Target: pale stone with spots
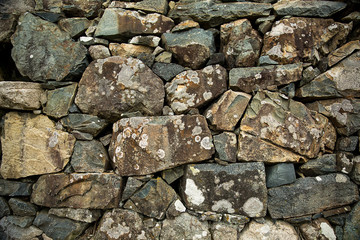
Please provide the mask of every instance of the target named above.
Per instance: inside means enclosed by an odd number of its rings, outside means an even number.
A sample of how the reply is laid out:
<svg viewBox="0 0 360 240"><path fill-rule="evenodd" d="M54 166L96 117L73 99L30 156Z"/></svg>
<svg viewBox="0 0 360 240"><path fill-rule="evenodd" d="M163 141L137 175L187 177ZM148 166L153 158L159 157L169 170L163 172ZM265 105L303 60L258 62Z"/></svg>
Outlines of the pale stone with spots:
<svg viewBox="0 0 360 240"><path fill-rule="evenodd" d="M325 219L323 218L318 218L311 222L302 224L299 228L301 233L303 236L305 240L318 239L336 240L337 238L334 230L330 223Z"/></svg>

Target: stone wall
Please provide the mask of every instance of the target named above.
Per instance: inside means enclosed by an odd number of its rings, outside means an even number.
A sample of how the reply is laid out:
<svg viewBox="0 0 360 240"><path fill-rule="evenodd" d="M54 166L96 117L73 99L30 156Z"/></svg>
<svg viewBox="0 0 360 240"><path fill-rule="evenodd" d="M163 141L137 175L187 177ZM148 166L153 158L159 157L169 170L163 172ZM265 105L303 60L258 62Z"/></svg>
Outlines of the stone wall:
<svg viewBox="0 0 360 240"><path fill-rule="evenodd" d="M32 240L95 239L227 240L274 239L327 239L360 240L360 205L359 200L360 166L359 143L360 115L360 0L345 1L291 0L255 0L251 2L224 0L181 0L177 1L157 0L117 1L92 0L1 0L0 5L0 112L1 120L0 239Z"/></svg>

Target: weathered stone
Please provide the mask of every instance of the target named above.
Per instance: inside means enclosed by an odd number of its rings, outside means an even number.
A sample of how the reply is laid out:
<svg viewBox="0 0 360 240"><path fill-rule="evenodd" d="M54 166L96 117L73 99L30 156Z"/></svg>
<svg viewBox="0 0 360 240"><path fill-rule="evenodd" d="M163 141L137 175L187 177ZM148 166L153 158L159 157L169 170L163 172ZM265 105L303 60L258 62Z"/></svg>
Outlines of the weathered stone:
<svg viewBox="0 0 360 240"><path fill-rule="evenodd" d="M72 131L71 134L78 140L84 140L89 141L93 140L93 135L89 134L90 133L85 133L78 131L74 130L76 131Z"/></svg>
<svg viewBox="0 0 360 240"><path fill-rule="evenodd" d="M360 72L359 62L360 60L360 52L358 51L346 58L329 70L323 73L317 77L309 83L303 86L297 90L297 96L302 98L306 98L317 99L321 98L348 97L360 97L360 85L358 79Z"/></svg>
<svg viewBox="0 0 360 240"><path fill-rule="evenodd" d="M336 236L334 231L332 227L329 222L325 219L323 218L319 218L310 223L306 223L301 225L299 228L305 240L319 239L336 240Z"/></svg>
<svg viewBox="0 0 360 240"><path fill-rule="evenodd" d="M56 130L55 125L46 115L36 115L29 113L8 112L5 116L5 120L3 134L1 138L1 142L3 155L1 167L1 175L5 178L18 178L41 174L57 172L62 170L68 162L72 153L75 142L75 138L72 135L60 130Z"/></svg>
<svg viewBox="0 0 360 240"><path fill-rule="evenodd" d="M93 17L97 15L102 5L103 1L104 0L63 0L62 11L66 13L66 15L70 16L83 17Z"/></svg>
<svg viewBox="0 0 360 240"><path fill-rule="evenodd" d="M262 44L262 39L256 30L253 29L249 20L245 19L241 19L233 22L221 25L220 35L221 43L221 50L225 56L226 61L228 68L239 67L246 67L255 66L259 57Z"/></svg>
<svg viewBox="0 0 360 240"><path fill-rule="evenodd" d="M33 11L35 6L35 2L32 0L13 0L10 2L7 0L3 1L0 7L0 12L2 13L6 13L19 14L24 13L29 11Z"/></svg>
<svg viewBox="0 0 360 240"><path fill-rule="evenodd" d="M313 68L313 66L308 66L310 67L305 68L302 73L302 78L299 84L300 87L308 83L316 77L321 74L320 70L317 68Z"/></svg>
<svg viewBox="0 0 360 240"><path fill-rule="evenodd" d="M13 33L14 33L17 21L17 19L15 15L14 14L0 13L0 42L10 42L10 38ZM11 5L10 3L9 5Z"/></svg>
<svg viewBox="0 0 360 240"><path fill-rule="evenodd" d="M238 240L251 240L264 239L262 240L279 239L298 240L300 239L296 231L292 225L283 221L278 221L274 222L266 219L264 223L258 223L254 220L250 222L247 228L240 232Z"/></svg>
<svg viewBox="0 0 360 240"><path fill-rule="evenodd" d="M154 60L155 62L164 63L171 63L173 54L170 52L165 51L156 56Z"/></svg>
<svg viewBox="0 0 360 240"><path fill-rule="evenodd" d="M351 211L351 207L350 206L346 206L344 207L338 208L325 211L324 210L321 214L326 218L329 218L327 217L337 215L341 214Z"/></svg>
<svg viewBox="0 0 360 240"><path fill-rule="evenodd" d="M206 64L206 66L220 64L218 65L225 66L225 58L224 54L220 52L221 53L215 53L210 56L209 60Z"/></svg>
<svg viewBox="0 0 360 240"><path fill-rule="evenodd" d="M354 51L359 50L360 50L360 40L354 40L356 41L352 41L345 44L339 48L335 50L328 55L328 66L331 67L345 58L353 53Z"/></svg>
<svg viewBox="0 0 360 240"><path fill-rule="evenodd" d="M139 214L130 210L120 209L115 208L106 212L101 219L95 235L93 240L99 240L103 239L116 240L151 239L151 234L148 230L144 225L142 220Z"/></svg>
<svg viewBox="0 0 360 240"><path fill-rule="evenodd" d="M49 116L56 118L60 118L65 116L68 115L69 109L71 106L74 100L77 88L77 84L75 82L74 84L61 88L60 88L53 90L47 92L47 100L46 105L43 109L44 113Z"/></svg>
<svg viewBox="0 0 360 240"><path fill-rule="evenodd" d="M69 130L75 130L83 132L93 134L91 135L96 136L104 129L105 129L108 124L106 120L99 118L96 116L84 114L80 114L74 113L75 114L70 114L66 117L62 118L60 121L63 126Z"/></svg>
<svg viewBox="0 0 360 240"><path fill-rule="evenodd" d="M7 217L7 221L9 221L9 223L17 226L22 228L26 228L31 226L33 222L34 218L34 216L14 216L12 215Z"/></svg>
<svg viewBox="0 0 360 240"><path fill-rule="evenodd" d="M11 198L8 202L13 214L13 215L22 216L35 216L37 211L37 207L33 204L29 202L27 202L18 198Z"/></svg>
<svg viewBox="0 0 360 240"><path fill-rule="evenodd" d="M211 227L211 231L213 239L222 239L233 240L237 240L238 238L237 226L235 225L223 223L220 223L214 222Z"/></svg>
<svg viewBox="0 0 360 240"><path fill-rule="evenodd" d="M255 24L258 25L258 30L262 33L264 34L270 30L275 19L275 16L273 15L271 15L269 16L256 19Z"/></svg>
<svg viewBox="0 0 360 240"><path fill-rule="evenodd" d="M271 217L276 219L281 218L287 218L301 216L309 214L319 213L324 210L346 205L359 200L359 194L357 186L353 183L350 180L346 175L336 173L314 177L298 178L294 184L269 189L268 192L269 196L268 201L268 209Z"/></svg>
<svg viewBox="0 0 360 240"><path fill-rule="evenodd" d="M120 8L107 8L104 13L98 25L95 33L95 37L102 37L113 40L120 40L138 35L147 34L155 35L159 35L168 31L174 26L173 20L169 18L159 14L155 13L143 15L136 11L125 10Z"/></svg>
<svg viewBox="0 0 360 240"><path fill-rule="evenodd" d="M283 15L281 16L288 15L296 16L319 17L326 18L331 16L336 13L344 9L348 5L344 2L332 1L324 1L312 0L308 1L294 0L281 0L273 5L275 11L277 15Z"/></svg>
<svg viewBox="0 0 360 240"><path fill-rule="evenodd" d="M68 174L58 173L60 174L44 175L40 177L33 187L33 192L31 196L32 202L38 205L49 207L60 207L81 208L104 209L113 208L118 206L120 199L120 194L122 186L122 178L115 174L109 173L80 173Z"/></svg>
<svg viewBox="0 0 360 240"><path fill-rule="evenodd" d="M9 217L3 217L0 221L0 236L3 239L25 240L31 240L39 236L44 232L38 228L34 226L27 227L23 228L11 223L8 218Z"/></svg>
<svg viewBox="0 0 360 240"><path fill-rule="evenodd" d="M59 27L64 31L68 32L72 38L77 38L84 34L87 28L90 27L91 23L87 18L82 18L76 17L78 18L69 18L61 19L58 23Z"/></svg>
<svg viewBox="0 0 360 240"><path fill-rule="evenodd" d="M175 181L182 177L184 173L184 170L183 166L179 166L179 167L168 169L161 172L161 176L168 184L172 184Z"/></svg>
<svg viewBox="0 0 360 240"><path fill-rule="evenodd" d="M122 113L139 111L145 114L154 115L161 113L165 94L162 80L158 77L144 64L139 60L131 58L124 58L119 56L115 56L104 59L99 59L91 63L85 71L79 83L78 91L75 102L82 112L100 116L105 119L116 120L120 118Z"/></svg>
<svg viewBox="0 0 360 240"><path fill-rule="evenodd" d="M351 160L355 157L354 156L352 153L346 152L338 152L336 156L336 163L337 167L336 167L338 172L342 172L343 173L348 174L352 171L353 165L353 161Z"/></svg>
<svg viewBox="0 0 360 240"><path fill-rule="evenodd" d="M178 24L174 27L173 28L171 31L172 32L177 32L187 30L194 28L200 28L200 24L194 21L190 20L187 20L183 21Z"/></svg>
<svg viewBox="0 0 360 240"><path fill-rule="evenodd" d="M71 165L76 172L102 172L106 171L109 165L109 159L107 151L104 147L101 142L94 140L90 141L76 141L73 154L71 158Z"/></svg>
<svg viewBox="0 0 360 240"><path fill-rule="evenodd" d="M266 170L266 186L269 188L276 187L288 184L295 182L296 178L295 170L294 165L293 163L280 163L275 165L267 167Z"/></svg>
<svg viewBox="0 0 360 240"><path fill-rule="evenodd" d="M12 197L23 196L30 196L32 191L32 183L28 182L11 181L2 179L0 179L0 196L8 196Z"/></svg>
<svg viewBox="0 0 360 240"><path fill-rule="evenodd" d="M229 84L231 89L243 91L249 93L263 89L272 89L275 87L295 82L301 79L302 73L303 68L301 63L297 64L279 65L262 66L260 67L242 68L234 68L230 70L229 75Z"/></svg>
<svg viewBox="0 0 360 240"><path fill-rule="evenodd" d="M65 217L71 219L75 221L90 223L98 220L101 216L101 211L99 210L82 209L66 208L51 208L48 213L52 215L55 215L59 217Z"/></svg>
<svg viewBox="0 0 360 240"><path fill-rule="evenodd" d="M338 138L336 146L336 149L342 151L346 151L350 152L355 151L358 145L359 137L357 136L352 136L348 137L342 137Z"/></svg>
<svg viewBox="0 0 360 240"><path fill-rule="evenodd" d="M105 146L108 146L109 145L111 141L112 135L110 132L109 134L107 134L99 139L101 143Z"/></svg>
<svg viewBox="0 0 360 240"><path fill-rule="evenodd" d="M95 60L107 58L111 56L109 49L105 46L101 45L93 45L89 47L89 52L92 59Z"/></svg>
<svg viewBox="0 0 360 240"><path fill-rule="evenodd" d="M158 46L161 39L160 37L154 36L136 36L129 40L130 45L131 44L140 45L142 45L155 48L156 47Z"/></svg>
<svg viewBox="0 0 360 240"><path fill-rule="evenodd" d="M221 98L214 103L206 110L205 115L210 124L210 126L216 130L233 131L238 122L242 116L251 98L251 95L245 93L239 92L235 92L231 90L227 90L221 97Z"/></svg>
<svg viewBox="0 0 360 240"><path fill-rule="evenodd" d="M27 13L20 17L19 21L21 25L19 24L15 33L11 38L13 46L11 55L20 73L34 81L40 81L53 80L60 81L66 79L70 79L79 76L83 71L87 65L87 61L86 57L87 49L78 42L72 41L69 34L61 30L56 24L48 22L32 15L33 14Z"/></svg>
<svg viewBox="0 0 360 240"><path fill-rule="evenodd" d="M205 65L210 56L216 51L213 33L211 31L198 28L194 28L189 30L180 32L170 33L166 33L162 35L162 40L165 45L166 49L174 54L174 57L178 60L181 65L189 67L193 69L198 69Z"/></svg>
<svg viewBox="0 0 360 240"><path fill-rule="evenodd" d="M113 136L111 142L109 153L115 167L116 172L121 176L138 175L145 175L187 163L197 162L211 158L214 151L211 134L207 126L205 118L200 115L179 115L177 116L139 117L127 118L123 119L113 124Z"/></svg>
<svg viewBox="0 0 360 240"><path fill-rule="evenodd" d="M0 218L4 218L3 217L11 214L11 211L9 206L6 200L4 199L6 198L0 197Z"/></svg>
<svg viewBox="0 0 360 240"><path fill-rule="evenodd" d="M300 167L300 171L306 176L314 176L326 174L331 173L335 173L336 171L336 154L326 154L324 155L319 157L315 159L312 159L307 162L301 166Z"/></svg>
<svg viewBox="0 0 360 240"><path fill-rule="evenodd" d="M161 230L160 239L170 239L175 240L190 239L194 239L211 240L211 234L209 231L208 221L203 222L199 221L196 217L191 215L187 213L183 213L174 219L165 219L162 226Z"/></svg>
<svg viewBox="0 0 360 240"><path fill-rule="evenodd" d="M5 109L28 110L32 110L39 109L44 101L45 101L46 97L44 90L41 88L41 84L37 83L25 82L20 82L2 81L0 84L0 107Z"/></svg>
<svg viewBox="0 0 360 240"><path fill-rule="evenodd" d="M343 239L346 240L359 239L360 237L360 230L358 226L359 226L360 218L360 203L358 202L354 207L351 212L346 218L345 224L344 227L344 232Z"/></svg>
<svg viewBox="0 0 360 240"><path fill-rule="evenodd" d="M117 1L112 1L109 7L112 8L119 8L130 9L141 10L147 12L153 12L162 14L166 15L168 6L168 1L166 0L142 0L140 1L133 2L129 2L123 1L125 2Z"/></svg>
<svg viewBox="0 0 360 240"><path fill-rule="evenodd" d="M144 182L141 181L133 177L128 177L125 187L122 193L122 201L124 201L128 199L136 192L140 189L140 187L144 185Z"/></svg>
<svg viewBox="0 0 360 240"><path fill-rule="evenodd" d="M229 132L223 132L222 134L216 135L213 136L214 140L214 143L217 155L218 155L219 159L230 162L236 162L237 152L237 137L235 133Z"/></svg>
<svg viewBox="0 0 360 240"><path fill-rule="evenodd" d="M353 160L353 164L354 164L352 172L350 174L351 179L357 184L360 185L360 157L358 156L356 156Z"/></svg>
<svg viewBox="0 0 360 240"><path fill-rule="evenodd" d="M310 158L316 157L321 150L330 149L334 149L336 138L335 130L327 118L318 113L311 111L303 104L283 96L282 94L265 91L263 92L258 92L253 98L241 122L240 129L282 147L290 149L300 154Z"/></svg>
<svg viewBox="0 0 360 240"><path fill-rule="evenodd" d="M236 225L243 225L249 222L250 220L250 218L246 216L241 215L227 214L223 214L223 218L222 218L224 222Z"/></svg>
<svg viewBox="0 0 360 240"><path fill-rule="evenodd" d="M70 219L66 218L60 218L56 216L49 214L47 210L41 210L37 215L35 219L33 224L40 229L43 230L46 235L50 237L54 240L67 240L74 239L78 236L85 230L88 225L88 223L74 221Z"/></svg>
<svg viewBox="0 0 360 240"><path fill-rule="evenodd" d="M173 63L166 63L156 62L152 67L153 72L159 76L161 78L166 81L169 81L177 75L185 70L185 68L180 65Z"/></svg>
<svg viewBox="0 0 360 240"><path fill-rule="evenodd" d="M327 54L336 49L337 45L346 38L351 29L351 25L335 22L331 19L312 18L292 17L291 18L285 19L275 22L270 32L266 33L264 37L262 52L261 56L266 56L279 64L287 64L297 62L312 62L320 58L319 51L323 54Z"/></svg>
<svg viewBox="0 0 360 240"><path fill-rule="evenodd" d="M360 12L358 11L354 11L352 12L341 19L341 21L346 22L352 22L352 21L356 23L359 23L360 21Z"/></svg>
<svg viewBox="0 0 360 240"><path fill-rule="evenodd" d="M56 23L60 20L64 18L65 17L63 13L59 13L43 11L37 11L33 13L34 15L39 17L49 22ZM34 0L36 1L38 0Z"/></svg>
<svg viewBox="0 0 360 240"><path fill-rule="evenodd" d="M101 45L107 46L109 45L109 41L105 39L92 37L85 36L81 36L79 39L79 41L82 45L87 46L96 45L100 44Z"/></svg>
<svg viewBox="0 0 360 240"><path fill-rule="evenodd" d="M170 10L168 16L177 21L181 19L191 19L197 22L205 24L211 27L217 26L227 22L241 18L268 16L272 8L271 4L263 3L242 2L232 3L219 3L215 1L211 0L212 1L194 1L192 2L180 1L176 4L174 8Z"/></svg>
<svg viewBox="0 0 360 240"><path fill-rule="evenodd" d="M147 182L143 187L130 197L130 199L125 203L124 208L130 209L137 212L141 213L146 216L158 219L164 219L166 211L172 202L178 198L176 193L162 178L158 177Z"/></svg>
<svg viewBox="0 0 360 240"><path fill-rule="evenodd" d="M213 66L208 66L201 70L193 71L195 70L188 70L183 72L179 74L170 82L165 85L166 91L166 97L169 104L175 113L179 113L187 111L190 108L194 108L199 107L207 103L221 94L226 90L227 86L227 74L226 69L218 65L211 65Z"/></svg>
<svg viewBox="0 0 360 240"><path fill-rule="evenodd" d="M181 201L180 199L177 199L171 203L168 208L166 212L166 217L174 219L173 218L177 217L186 211L186 207L184 205Z"/></svg>
<svg viewBox="0 0 360 240"><path fill-rule="evenodd" d="M153 48L147 46L130 44L124 43L119 44L117 43L110 43L109 45L109 49L111 53L112 56L121 56L125 58L132 57L137 58L141 53L150 54L153 52Z"/></svg>
<svg viewBox="0 0 360 240"><path fill-rule="evenodd" d="M267 192L265 180L265 169L263 163L235 163L224 166L213 164L207 164L187 165L181 185L181 193L185 202L186 207L193 210L208 211L212 211L221 213L240 214L252 217L262 217L266 215L267 196ZM251 185L251 188L243 187Z"/></svg>

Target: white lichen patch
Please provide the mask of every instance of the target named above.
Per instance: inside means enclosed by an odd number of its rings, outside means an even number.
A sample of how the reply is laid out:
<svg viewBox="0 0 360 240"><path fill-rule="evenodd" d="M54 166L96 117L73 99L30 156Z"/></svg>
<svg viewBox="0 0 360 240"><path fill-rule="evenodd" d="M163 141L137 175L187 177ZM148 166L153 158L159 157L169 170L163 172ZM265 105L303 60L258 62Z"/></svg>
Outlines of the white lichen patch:
<svg viewBox="0 0 360 240"><path fill-rule="evenodd" d="M226 182L219 185L219 187L220 187L228 191L230 190L233 185L234 187L234 181L232 180L228 181L230 182Z"/></svg>
<svg viewBox="0 0 360 240"><path fill-rule="evenodd" d="M113 239L120 239L121 236L129 233L130 231L130 229L125 223L121 224L114 224L114 222L112 218L106 218L106 219L101 226L100 231L106 233L106 235Z"/></svg>
<svg viewBox="0 0 360 240"><path fill-rule="evenodd" d="M214 211L217 212L221 212L225 211L227 213L234 213L235 211L232 205L228 200L224 199L217 201L215 201L215 204L210 208Z"/></svg>
<svg viewBox="0 0 360 240"><path fill-rule="evenodd" d="M179 212L185 212L186 210L186 208L182 202L178 199L174 202L175 209Z"/></svg>
<svg viewBox="0 0 360 240"><path fill-rule="evenodd" d="M336 236L332 227L328 224L324 222L323 221L320 225L321 230L321 234L325 236L327 238L325 239L332 240L336 240Z"/></svg>
<svg viewBox="0 0 360 240"><path fill-rule="evenodd" d="M212 74L214 70L212 66L208 66L206 67L202 70L202 71L207 74Z"/></svg>
<svg viewBox="0 0 360 240"><path fill-rule="evenodd" d="M348 182L346 181L349 179L345 178L347 177L341 174L336 174L335 180L337 181L335 182L342 183Z"/></svg>
<svg viewBox="0 0 360 240"><path fill-rule="evenodd" d="M283 34L292 34L294 31L292 27L288 26L283 23L278 23L280 24L275 24L275 25L271 30L269 34L270 36L275 37L279 36Z"/></svg>
<svg viewBox="0 0 360 240"><path fill-rule="evenodd" d="M202 133L202 128L199 126L195 126L192 131L192 136L198 135Z"/></svg>
<svg viewBox="0 0 360 240"><path fill-rule="evenodd" d="M193 175L195 176L201 171L199 170L193 166L191 166L189 167Z"/></svg>
<svg viewBox="0 0 360 240"><path fill-rule="evenodd" d="M197 142L197 143L201 141L201 137L199 136L195 136L195 142Z"/></svg>
<svg viewBox="0 0 360 240"><path fill-rule="evenodd" d="M158 149L157 154L157 156L161 159L163 159L165 156L165 151L162 149Z"/></svg>
<svg viewBox="0 0 360 240"><path fill-rule="evenodd" d="M263 203L258 199L260 198L255 197L251 197L245 202L242 208L245 213L250 217L259 217L260 213L263 211L264 207Z"/></svg>
<svg viewBox="0 0 360 240"><path fill-rule="evenodd" d="M201 147L207 150L209 150L213 148L213 144L209 137L205 137L201 140L201 144L200 142Z"/></svg>
<svg viewBox="0 0 360 240"><path fill-rule="evenodd" d="M142 134L141 136L141 140L139 142L139 146L144 149L145 148L148 146L148 135L146 134Z"/></svg>
<svg viewBox="0 0 360 240"><path fill-rule="evenodd" d="M212 93L210 92L204 92L203 95L203 97L205 100L206 101L212 98Z"/></svg>
<svg viewBox="0 0 360 240"><path fill-rule="evenodd" d="M49 141L48 146L52 148L56 146L58 144L58 140L59 134L58 132L54 131L52 135L49 139Z"/></svg>
<svg viewBox="0 0 360 240"><path fill-rule="evenodd" d="M193 179L186 179L185 194L188 201L193 204L198 206L199 205L204 202L205 198L203 195L202 191L197 187Z"/></svg>

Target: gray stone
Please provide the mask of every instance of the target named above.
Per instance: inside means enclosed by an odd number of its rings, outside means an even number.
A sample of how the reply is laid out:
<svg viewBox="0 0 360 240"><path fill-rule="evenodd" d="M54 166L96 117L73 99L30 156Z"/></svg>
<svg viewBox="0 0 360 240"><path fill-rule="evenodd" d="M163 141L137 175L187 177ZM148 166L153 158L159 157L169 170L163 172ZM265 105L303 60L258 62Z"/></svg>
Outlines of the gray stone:
<svg viewBox="0 0 360 240"><path fill-rule="evenodd" d="M130 45L131 44L140 45L142 45L155 48L156 47L158 46L161 39L160 37L154 36L136 36L129 40Z"/></svg>
<svg viewBox="0 0 360 240"><path fill-rule="evenodd" d="M320 239L336 240L336 236L334 230L330 224L327 220L323 218L319 218L309 223L302 224L299 228L301 232L301 233L305 240Z"/></svg>
<svg viewBox="0 0 360 240"><path fill-rule="evenodd" d="M210 56L209 60L206 64L206 66L220 64L218 65L225 66L225 56L224 54L220 52L221 53L215 53Z"/></svg>
<svg viewBox="0 0 360 240"><path fill-rule="evenodd" d="M69 109L71 106L74 100L77 88L77 84L75 82L74 84L61 88L60 88L53 90L47 92L47 100L46 105L43 109L43 112L47 115L56 118L60 118L65 116L68 115Z"/></svg>
<svg viewBox="0 0 360 240"><path fill-rule="evenodd" d="M262 217L266 215L267 203L267 192L265 180L265 169L263 163L236 163L223 166L216 164L205 164L187 165L184 176L181 183L181 188L180 192L183 198L186 207L192 210L203 211L212 211L220 213L240 214L252 217ZM252 185L251 189L243 186L247 186Z"/></svg>
<svg viewBox="0 0 360 240"><path fill-rule="evenodd" d="M189 67L193 69L198 69L205 65L210 56L216 51L213 33L211 31L198 28L194 28L189 30L180 32L170 33L166 33L162 35L162 40L165 45L166 49L174 54L174 56L179 62L183 66Z"/></svg>
<svg viewBox="0 0 360 240"><path fill-rule="evenodd" d="M34 15L39 17L49 22L56 23L60 20L65 17L63 13L59 13L43 11L37 11L33 13ZM34 0L36 1L38 0Z"/></svg>
<svg viewBox="0 0 360 240"><path fill-rule="evenodd" d="M327 18L340 11L344 9L348 5L344 2L332 1L324 1L312 0L308 1L294 0L281 0L273 5L275 11L277 15L282 15L282 16L286 15L299 16L306 16Z"/></svg>
<svg viewBox="0 0 360 240"><path fill-rule="evenodd" d="M128 199L136 192L140 189L140 187L144 185L144 182L134 177L128 177L125 187L122 193L122 201L124 201Z"/></svg>
<svg viewBox="0 0 360 240"><path fill-rule="evenodd" d="M67 0L63 0L62 3L62 10L65 14L69 16L84 17L96 17L103 3L103 0Z"/></svg>
<svg viewBox="0 0 360 240"><path fill-rule="evenodd" d="M34 185L30 182L10 181L11 180L0 179L0 196L8 196L12 197L23 196L30 196L32 191L32 185Z"/></svg>
<svg viewBox="0 0 360 240"><path fill-rule="evenodd" d="M13 45L12 52L12 57L18 69L23 76L27 76L34 81L39 81L54 80L59 81L76 77L80 75L87 65L87 61L86 57L87 49L77 42L72 41L69 34L60 30L56 24L48 22L32 15L33 14L27 13L20 17L19 21L22 25L18 25L15 34L10 38Z"/></svg>
<svg viewBox="0 0 360 240"><path fill-rule="evenodd" d="M74 220L74 221L90 223L97 221L101 216L101 212L100 210L86 209L64 208L51 208L48 213L52 215L55 215L59 217L63 217Z"/></svg>
<svg viewBox="0 0 360 240"><path fill-rule="evenodd" d="M89 53L92 59L95 60L107 58L111 56L109 49L105 46L101 45L91 45L89 48Z"/></svg>
<svg viewBox="0 0 360 240"><path fill-rule="evenodd" d="M161 176L168 184L172 184L175 181L182 177L184 173L184 170L183 166L179 166L179 167L168 169L161 172Z"/></svg>
<svg viewBox="0 0 360 240"><path fill-rule="evenodd" d="M271 15L267 17L264 17L256 19L255 24L258 25L258 30L263 34L264 34L270 30L274 21L275 21L275 16L273 15Z"/></svg>
<svg viewBox="0 0 360 240"><path fill-rule="evenodd" d="M302 78L300 82L300 87L308 83L316 77L321 74L320 70L317 68L313 68L313 66L310 66L304 69L302 74Z"/></svg>
<svg viewBox="0 0 360 240"><path fill-rule="evenodd" d="M31 226L33 222L34 218L34 216L15 216L11 215L6 218L9 223L17 226L22 228L26 228Z"/></svg>
<svg viewBox="0 0 360 240"><path fill-rule="evenodd" d="M153 12L162 14L166 15L168 6L168 1L166 0L139 0L141 1L132 2L126 1L120 2L122 1L112 1L110 5L109 4L109 8L119 8L130 9L141 10L147 12Z"/></svg>
<svg viewBox="0 0 360 240"><path fill-rule="evenodd" d="M79 39L79 42L83 45L85 46L100 45L98 44L102 45L107 46L109 45L109 41L105 39L93 37L83 36L82 35Z"/></svg>
<svg viewBox="0 0 360 240"><path fill-rule="evenodd" d="M0 221L0 236L3 239L25 240L31 240L39 236L44 232L38 228L34 226L23 228L11 223L8 219L8 217L3 217Z"/></svg>
<svg viewBox="0 0 360 240"><path fill-rule="evenodd" d="M352 41L345 44L339 48L335 50L328 55L328 66L331 67L350 55L355 51L360 50L360 40L354 40L356 41Z"/></svg>
<svg viewBox="0 0 360 240"><path fill-rule="evenodd" d="M3 218L3 217L11 214L11 211L9 206L5 198L1 197L0 198L0 219Z"/></svg>
<svg viewBox="0 0 360 240"><path fill-rule="evenodd" d="M340 172L347 174L348 174L352 171L353 165L353 160L354 156L352 153L346 152L337 152L336 159L337 171Z"/></svg>
<svg viewBox="0 0 360 240"><path fill-rule="evenodd" d="M68 32L72 38L77 38L84 34L87 28L90 27L91 21L86 18L81 18L77 17L75 18L69 18L61 19L58 23L59 27L64 31Z"/></svg>
<svg viewBox="0 0 360 240"><path fill-rule="evenodd" d="M106 171L109 166L109 159L107 151L104 147L101 142L94 140L90 141L76 141L73 154L70 161L71 165L76 172L102 172Z"/></svg>
<svg viewBox="0 0 360 240"><path fill-rule="evenodd" d="M165 51L157 55L154 59L155 62L164 63L171 63L173 54L171 52Z"/></svg>
<svg viewBox="0 0 360 240"><path fill-rule="evenodd" d="M180 215L186 211L186 208L183 203L182 203L180 199L177 199L171 203L168 208L166 212L166 217L172 219L179 216Z"/></svg>
<svg viewBox="0 0 360 240"><path fill-rule="evenodd" d="M357 136L351 136L347 137L342 137L338 138L336 145L336 149L342 151L346 151L350 152L355 151L358 145L359 137Z"/></svg>
<svg viewBox="0 0 360 240"><path fill-rule="evenodd" d="M35 7L35 2L32 0L15 0L11 1L11 4L8 2L9 0L5 1L2 1L2 3L0 7L0 12L2 13L6 13L11 14L9 13L16 14L20 15L18 14L24 13L29 11L33 11Z"/></svg>
<svg viewBox="0 0 360 240"><path fill-rule="evenodd" d="M108 146L109 145L111 141L112 135L110 132L109 134L108 134L104 136L100 137L100 139L99 139L101 143L105 146Z"/></svg>
<svg viewBox="0 0 360 240"><path fill-rule="evenodd" d="M335 173L336 171L336 154L326 154L324 155L319 157L315 159L312 159L300 166L300 171L306 176L313 176L322 175L330 173Z"/></svg>
<svg viewBox="0 0 360 240"><path fill-rule="evenodd" d="M84 140L89 141L93 140L93 135L88 133L84 133L76 130L72 131L71 130L71 134L78 140Z"/></svg>
<svg viewBox="0 0 360 240"><path fill-rule="evenodd" d="M35 219L33 224L40 229L43 230L46 235L54 240L67 240L74 239L78 236L85 230L88 225L88 223L74 221L67 218L60 218L56 216L49 214L47 210L41 210L37 215Z"/></svg>
<svg viewBox="0 0 360 240"><path fill-rule="evenodd" d="M218 239L237 240L238 238L238 230L236 225L229 224L223 223L218 223L216 222L211 225L211 231L213 239Z"/></svg>
<svg viewBox="0 0 360 240"><path fill-rule="evenodd" d="M359 239L360 237L360 230L358 226L359 226L360 218L360 203L358 202L353 208L351 212L346 218L345 224L344 227L344 232L343 239L346 240Z"/></svg>
<svg viewBox="0 0 360 240"><path fill-rule="evenodd" d="M151 55L152 51L153 53L153 48L147 46L141 45L137 45L125 43L120 43L122 44L116 43L110 43L109 48L110 51L112 56L121 56L126 58L131 57L137 58L142 54Z"/></svg>
<svg viewBox="0 0 360 240"><path fill-rule="evenodd" d="M293 163L280 163L266 168L266 184L268 188L276 187L288 184L295 182L296 178L295 170L294 165Z"/></svg>
<svg viewBox="0 0 360 240"><path fill-rule="evenodd" d="M153 72L166 81L169 81L177 75L185 70L185 68L180 65L173 63L166 63L156 62L152 67Z"/></svg>
<svg viewBox="0 0 360 240"><path fill-rule="evenodd" d="M349 204L359 200L359 196L358 187L353 183L350 180L346 175L332 173L334 174L323 175L315 177L298 178L295 183L290 185L268 189L268 209L271 217L275 219L282 218L288 218L318 213L324 210Z"/></svg>
<svg viewBox="0 0 360 240"><path fill-rule="evenodd" d="M351 179L357 184L360 185L360 157L358 156L356 156L353 160L353 164L354 164L352 172L350 174Z"/></svg>
<svg viewBox="0 0 360 240"><path fill-rule="evenodd" d="M10 42L10 38L13 33L14 33L16 26L17 22L17 18L16 15L12 14L4 13L0 13L0 42ZM7 4L10 5L12 4Z"/></svg>
<svg viewBox="0 0 360 240"><path fill-rule="evenodd" d="M229 132L223 132L222 134L216 135L213 136L214 140L214 143L217 155L218 155L219 159L230 162L236 162L237 152L237 137L235 133Z"/></svg>
<svg viewBox="0 0 360 240"><path fill-rule="evenodd" d="M81 114L73 113L75 114L70 114L66 117L62 118L60 121L63 126L69 130L75 130L83 132L92 134L93 136L97 136L100 132L108 126L108 122L107 121L96 116L85 114Z"/></svg>
<svg viewBox="0 0 360 240"><path fill-rule="evenodd" d="M18 198L11 198L8 202L13 214L13 215L22 216L35 216L37 211L37 206L29 202L27 202Z"/></svg>

